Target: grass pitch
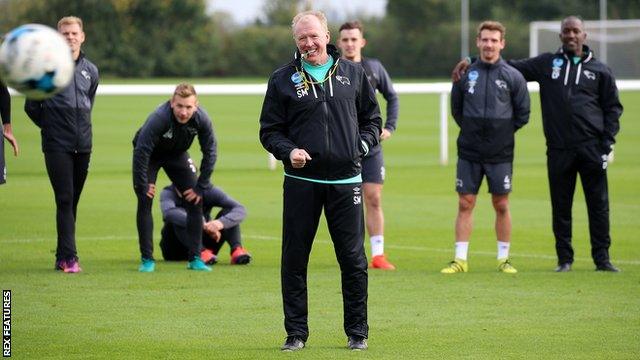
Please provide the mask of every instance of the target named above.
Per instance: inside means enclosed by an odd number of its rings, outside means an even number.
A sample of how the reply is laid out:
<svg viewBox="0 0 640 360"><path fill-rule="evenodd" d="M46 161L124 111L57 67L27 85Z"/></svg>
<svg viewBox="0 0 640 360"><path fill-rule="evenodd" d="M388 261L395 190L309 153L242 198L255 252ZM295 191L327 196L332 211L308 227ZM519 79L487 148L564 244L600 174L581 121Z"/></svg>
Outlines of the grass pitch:
<svg viewBox="0 0 640 360"><path fill-rule="evenodd" d="M166 97L99 96L94 113L94 147L88 179L79 205L77 242L83 273L70 276L53 271L55 244L55 206L40 147L39 131L22 112L23 98L14 97L13 126L22 150L19 158L8 157L9 182L0 188L0 288L12 290L12 351L15 358L184 358L257 359L290 357L316 359L347 358L393 359L460 358L631 359L640 357L640 183L640 123L640 92L621 93L624 110L614 164L609 169L611 211L612 261L624 271L618 274L596 273L590 259L585 200L578 185L574 205L574 243L577 258L572 273L554 274L555 255L538 95L532 95L532 121L517 134L511 207L513 220L512 260L520 272L514 276L496 272L493 214L485 184L479 196L470 248L470 273L448 277L438 272L453 257L453 229L457 200L454 190L456 125L450 121L450 165L438 165L438 96L402 95L399 130L385 145L387 176L384 192L386 252L399 269L394 272L370 271L369 303L370 349L360 354L347 351L343 330L339 270L324 221L320 225L309 267L310 335L307 348L294 355L279 352L284 336L279 276L281 217L282 170L267 171L267 158L257 138L261 96L204 96L200 100L213 119L219 145L219 158L212 180L245 205L250 215L242 225L244 244L255 258L249 266L229 266L227 246L212 273L187 272L185 263L158 262L155 274L137 273L139 255L135 223L135 199L131 183L131 139L150 111ZM156 244L161 223L158 201L154 206ZM168 183L165 175L160 175L158 186ZM200 159L197 143L190 153Z"/></svg>

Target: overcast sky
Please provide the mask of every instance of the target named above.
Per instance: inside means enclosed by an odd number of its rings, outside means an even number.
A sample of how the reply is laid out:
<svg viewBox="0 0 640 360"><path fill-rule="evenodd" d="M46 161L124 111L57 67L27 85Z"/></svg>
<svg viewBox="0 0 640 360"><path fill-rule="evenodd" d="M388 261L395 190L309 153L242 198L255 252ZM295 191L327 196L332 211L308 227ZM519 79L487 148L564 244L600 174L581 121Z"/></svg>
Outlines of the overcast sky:
<svg viewBox="0 0 640 360"><path fill-rule="evenodd" d="M359 17L370 16L383 16L387 0L311 0L313 4L314 9L322 10L326 12L330 22L338 22ZM224 11L229 13L234 17L234 21L239 24L243 24L251 22L259 16L267 0L208 0L208 5L209 11Z"/></svg>

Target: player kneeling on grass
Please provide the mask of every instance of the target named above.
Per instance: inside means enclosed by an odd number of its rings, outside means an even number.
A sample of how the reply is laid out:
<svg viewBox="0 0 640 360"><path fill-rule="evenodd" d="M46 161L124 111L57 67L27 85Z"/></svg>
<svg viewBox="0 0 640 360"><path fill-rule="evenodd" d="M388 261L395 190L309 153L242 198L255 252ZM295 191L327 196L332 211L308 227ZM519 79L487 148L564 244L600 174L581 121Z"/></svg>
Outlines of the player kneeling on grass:
<svg viewBox="0 0 640 360"><path fill-rule="evenodd" d="M251 256L241 244L240 224L246 216L246 208L217 187L211 185L202 195L202 200L204 219L201 234L203 248L200 254L202 261L211 266L217 262L217 254L225 242L229 243L231 260L231 264L244 265L251 261ZM186 228L187 222L186 200L173 184L164 188L160 195L160 201L164 224L162 229L160 245L164 259L172 261L188 260L189 239ZM211 213L214 207L222 208L212 220Z"/></svg>
<svg viewBox="0 0 640 360"><path fill-rule="evenodd" d="M522 75L501 58L500 53L505 45L505 29L499 22L485 21L479 26L477 36L477 46L480 52L480 60L470 67L465 77L453 84L451 96L451 105L453 117L461 130L457 141L458 155L456 190L459 195L458 213L455 226L455 259L440 272L448 274L468 271L467 252L472 226L472 213L482 178L486 176L496 215L495 226L498 244L498 271L515 274L517 270L510 264L509 253L511 230L511 221L508 203L508 195L511 190L512 168L515 131L528 122L530 110L530 101L526 83Z"/></svg>
<svg viewBox="0 0 640 360"><path fill-rule="evenodd" d="M188 270L212 271L200 258L202 225L203 221L202 194L211 187L210 179L216 159L216 143L210 118L204 110L198 107L197 95L193 86L189 84L180 84L176 88L170 101L163 103L151 114L134 137L133 174L134 189L138 199L137 214L137 223L140 249L142 257L139 272L153 272L155 268L152 237L153 231L152 204L156 188L155 184L159 169L163 168L168 176L184 198L186 213L186 227L188 254ZM197 134L203 156L199 176L195 164L187 152Z"/></svg>

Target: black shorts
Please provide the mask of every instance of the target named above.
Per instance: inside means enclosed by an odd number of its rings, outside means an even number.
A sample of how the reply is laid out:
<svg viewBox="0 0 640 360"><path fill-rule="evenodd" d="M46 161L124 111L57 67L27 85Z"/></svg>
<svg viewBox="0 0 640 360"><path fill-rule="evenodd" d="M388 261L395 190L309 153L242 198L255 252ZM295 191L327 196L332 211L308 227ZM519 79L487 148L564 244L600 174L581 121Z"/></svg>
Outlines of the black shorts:
<svg viewBox="0 0 640 360"><path fill-rule="evenodd" d="M458 159L456 179L456 191L461 194L477 194L481 185L483 177L486 176L488 185L488 192L494 194L508 194L512 189L512 162L498 163L482 163L474 162L463 159Z"/></svg>
<svg viewBox="0 0 640 360"><path fill-rule="evenodd" d="M364 157L362 161L362 183L371 183L384 184L385 172L383 153L381 150L376 153L370 156Z"/></svg>

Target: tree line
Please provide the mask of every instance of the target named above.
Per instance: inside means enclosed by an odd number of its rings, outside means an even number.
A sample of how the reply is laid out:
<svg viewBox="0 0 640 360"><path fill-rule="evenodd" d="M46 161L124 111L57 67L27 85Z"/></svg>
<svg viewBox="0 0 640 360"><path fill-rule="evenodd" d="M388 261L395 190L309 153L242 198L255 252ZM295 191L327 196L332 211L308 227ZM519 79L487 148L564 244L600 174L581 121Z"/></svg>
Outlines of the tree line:
<svg viewBox="0 0 640 360"><path fill-rule="evenodd" d="M5 32L23 23L40 23L54 26L59 18L68 15L76 15L84 20L87 39L83 48L88 55L99 67L103 76L126 77L224 77L237 76L266 77L277 67L290 60L295 49L290 26L291 19L295 13L308 7L310 2L302 0L268 0L262 9L262 16L251 24L239 26L231 21L227 13L207 14L205 0L0 0L0 31ZM446 77L452 66L460 57L460 1L438 0L388 0L385 18L362 18L368 43L364 55L379 58L393 77ZM475 28L481 20L490 19L500 21L507 27L507 46L503 54L508 58L528 57L529 22L541 20L559 20L570 14L580 15L585 19L599 19L599 0L535 0L514 2L510 0L470 0L469 51L475 53ZM640 18L640 0L608 0L607 14L610 19ZM330 23L330 29L333 43L337 39L339 23Z"/></svg>

